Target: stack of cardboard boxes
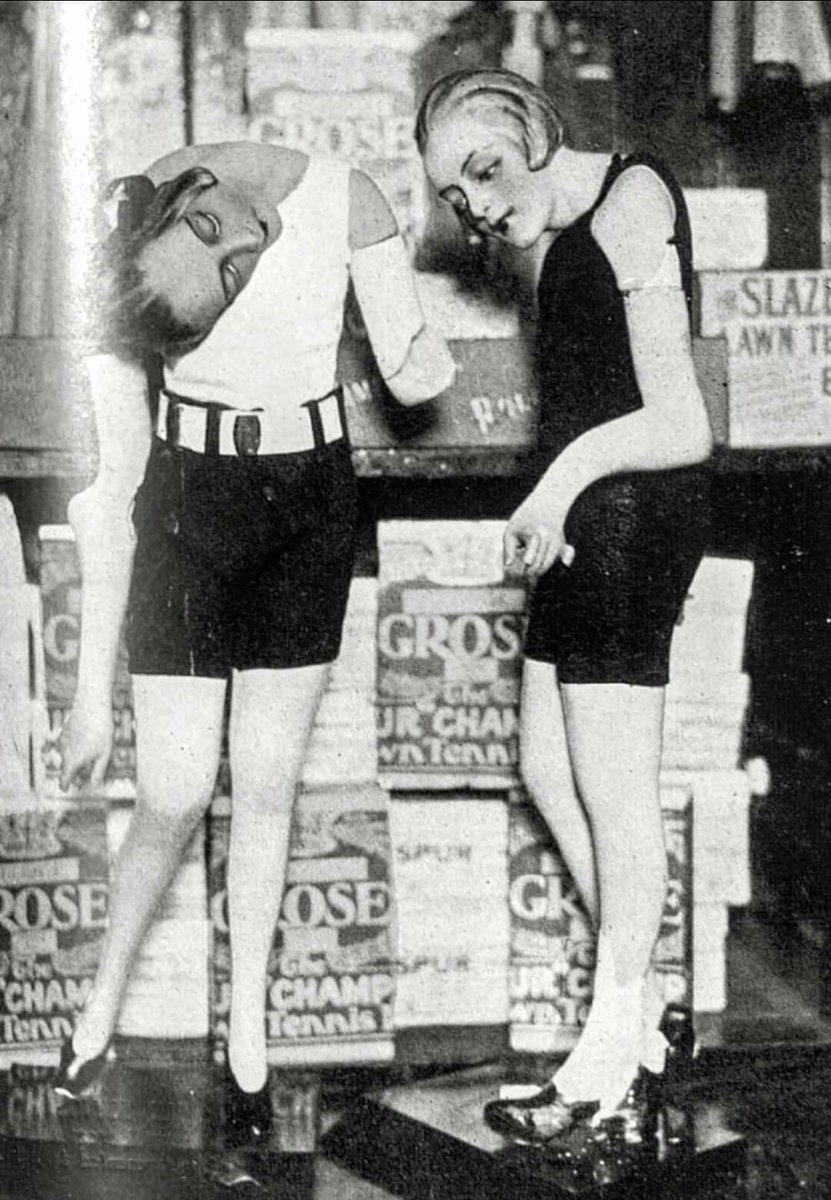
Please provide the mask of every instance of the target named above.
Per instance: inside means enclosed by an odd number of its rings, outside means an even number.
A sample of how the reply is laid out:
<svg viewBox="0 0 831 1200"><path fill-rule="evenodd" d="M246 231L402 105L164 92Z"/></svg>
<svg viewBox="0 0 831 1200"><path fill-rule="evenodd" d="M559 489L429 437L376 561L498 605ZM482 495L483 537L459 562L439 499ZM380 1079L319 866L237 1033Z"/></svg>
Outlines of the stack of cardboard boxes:
<svg viewBox="0 0 831 1200"><path fill-rule="evenodd" d="M671 683L667 695L663 768L665 779L690 788L694 814L693 897L695 1008L700 1011L722 1011L726 1003L725 946L729 906L745 906L750 900L749 808L752 790L750 775L740 765L744 719L749 697L749 677L742 672L747 616L753 578L752 564L746 560L709 558L702 562L686 600L682 620L674 635L671 663Z"/></svg>
<svg viewBox="0 0 831 1200"><path fill-rule="evenodd" d="M81 625L81 579L74 537L69 526L46 526L41 529L40 545L43 646L42 742L37 760L36 788L59 811L96 805L106 817L105 845L111 873L130 821L136 795L135 721L125 647L120 646L113 692L114 750L102 788L94 796L60 793L60 756L56 739L72 705L76 688ZM120 1033L146 1037L167 1038L202 1037L207 1033L208 926L204 830L199 830L195 836L144 941L129 980L118 1027Z"/></svg>
<svg viewBox="0 0 831 1200"><path fill-rule="evenodd" d="M334 666L315 722L293 820L287 878L269 969L266 1018L270 1059L278 1064L390 1060L397 1028L509 1024L514 1048L543 1051L572 1045L590 1005L594 949L590 924L556 847L522 790L518 772L518 717L525 596L523 583L503 574L500 522L383 522L379 527L379 579L357 578L352 583L341 657ZM108 870L126 833L135 793L135 737L129 682L122 655L115 691L116 752L100 796L82 802L59 794L55 737L74 694L80 626L80 582L73 540L65 527L42 530L42 638L40 748L35 777L41 797L37 854L31 843L32 796L4 801L0 936L3 1042L13 1054L54 1052L90 987L108 908ZM656 959L666 996L708 1011L725 1007L724 945L729 907L749 900L748 809L751 783L738 765L748 682L740 669L752 570L745 561L705 560L691 590L674 643L666 713L662 795L670 884ZM206 827L196 835L135 963L119 1026L121 1033L169 1038L213 1036L220 1049L226 1036L231 982L225 878L231 811L227 760Z"/></svg>
<svg viewBox="0 0 831 1200"><path fill-rule="evenodd" d="M265 1019L268 1060L276 1066L385 1061L394 1056L392 1009L394 986L392 932L393 909L387 812L384 795L370 780L357 785L300 790L294 806L285 887L268 966ZM213 805L209 825L209 879L212 934L210 1017L215 1048L220 1054L227 1039L232 980L226 877L231 823L227 800Z"/></svg>
<svg viewBox="0 0 831 1200"><path fill-rule="evenodd" d="M521 632L525 599L523 586L503 579L500 522L392 522L379 524L379 588L377 648L378 774L389 795L398 922L398 985L395 1008L396 1027L503 1025L507 1018L508 929L507 812L504 791L515 779L518 750L517 702L519 693Z"/></svg>

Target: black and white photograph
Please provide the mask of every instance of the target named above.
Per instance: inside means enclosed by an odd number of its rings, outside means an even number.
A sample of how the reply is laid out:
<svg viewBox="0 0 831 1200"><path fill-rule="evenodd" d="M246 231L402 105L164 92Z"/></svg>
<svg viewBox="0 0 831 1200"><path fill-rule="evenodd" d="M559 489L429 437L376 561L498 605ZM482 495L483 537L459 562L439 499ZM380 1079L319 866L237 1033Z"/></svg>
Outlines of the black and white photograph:
<svg viewBox="0 0 831 1200"><path fill-rule="evenodd" d="M829 1200L831 1175L831 0L0 0L0 1200Z"/></svg>

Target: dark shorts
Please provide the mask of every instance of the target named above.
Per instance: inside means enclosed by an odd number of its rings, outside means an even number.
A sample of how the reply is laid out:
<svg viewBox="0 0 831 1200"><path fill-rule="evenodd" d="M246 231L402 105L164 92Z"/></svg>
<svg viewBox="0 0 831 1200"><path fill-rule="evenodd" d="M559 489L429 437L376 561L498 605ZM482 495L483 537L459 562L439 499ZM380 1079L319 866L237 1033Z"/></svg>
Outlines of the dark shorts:
<svg viewBox="0 0 831 1200"><path fill-rule="evenodd" d="M338 656L353 563L357 508L356 482L348 442L339 441L303 452L259 457L235 457L200 454L154 439L144 480L136 494L133 516L137 541L127 618L127 643L132 673L227 677L232 670L289 668L328 663Z"/></svg>
<svg viewBox="0 0 831 1200"><path fill-rule="evenodd" d="M621 475L597 481L578 498L568 517L565 536L577 553L570 568L559 562L538 582L532 597L525 646L525 658L556 664L560 683L621 683L643 686L664 686L668 681L671 637L687 592L707 544L709 512L706 475L698 469Z"/></svg>

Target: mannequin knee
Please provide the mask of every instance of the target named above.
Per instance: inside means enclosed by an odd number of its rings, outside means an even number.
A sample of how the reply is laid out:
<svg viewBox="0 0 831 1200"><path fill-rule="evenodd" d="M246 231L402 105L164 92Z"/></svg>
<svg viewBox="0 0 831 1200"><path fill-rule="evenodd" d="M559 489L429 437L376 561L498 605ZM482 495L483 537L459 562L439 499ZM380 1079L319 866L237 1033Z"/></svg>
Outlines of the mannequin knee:
<svg viewBox="0 0 831 1200"><path fill-rule="evenodd" d="M257 748L232 746L231 770L233 781L233 803L235 807L244 806L268 814L285 807L290 810L300 779L303 763L305 740L302 746L287 745Z"/></svg>
<svg viewBox="0 0 831 1200"><path fill-rule="evenodd" d="M172 828L185 832L194 829L210 804L214 789L216 774L216 766L203 764L197 768L188 769L182 763L165 771L163 764L156 769L139 772L139 799L147 814L170 823Z"/></svg>
<svg viewBox="0 0 831 1200"><path fill-rule="evenodd" d="M520 746L520 776L527 791L535 802L542 805L556 801L568 786L569 793L573 789L568 763L558 764L549 747L545 746L539 739L522 739Z"/></svg>
<svg viewBox="0 0 831 1200"><path fill-rule="evenodd" d="M247 772L234 772L233 798L232 802L234 810L242 808L267 815L273 815L276 811L290 813L299 782L299 772L283 773L269 776L259 771Z"/></svg>

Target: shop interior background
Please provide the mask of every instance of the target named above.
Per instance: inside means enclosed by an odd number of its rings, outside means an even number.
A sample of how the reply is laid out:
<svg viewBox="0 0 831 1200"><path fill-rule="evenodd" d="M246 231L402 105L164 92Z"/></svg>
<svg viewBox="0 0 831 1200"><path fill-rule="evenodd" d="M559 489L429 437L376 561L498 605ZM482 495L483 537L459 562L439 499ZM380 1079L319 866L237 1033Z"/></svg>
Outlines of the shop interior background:
<svg viewBox="0 0 831 1200"><path fill-rule="evenodd" d="M384 81L387 121L348 118L325 127L331 147L367 166L389 190L429 293L450 325L444 332L463 341L466 332L519 339L533 327L533 266L483 248L472 260L454 225L427 194L408 130L417 97L435 77L458 65L508 65L539 79L565 112L575 146L600 150L647 148L669 161L686 189L761 190L765 197L767 249L759 271L820 272L829 265L831 158L827 81L809 82L795 63L737 70L726 89L715 75L714 8L703 0L523 3L448 0L213 3L118 3L97 4L98 52L88 63L95 104L77 118L90 124L98 179L83 179L91 193L108 177L136 171L181 143L276 135L266 117L268 31L329 30L348 56L351 30L394 34L413 71ZM831 502L825 446L788 440L786 419L777 446L732 445L728 430L714 457L715 518L711 554L754 563L742 665L751 685L734 766L758 771L748 815L748 896L723 916L748 948L740 975L726 981L724 1003L709 1005L715 1036L722 1038L731 1012L778 1029L786 1018L809 1038L827 1034L831 992L827 955L831 894L827 865L831 842ZM4 118L0 131L0 480L11 547L20 533L25 580L37 584L43 567L41 527L65 522L65 501L89 476L94 458L89 416L78 402L72 341L76 318L63 189L66 185L62 9L91 6L3 2L0 6L0 73ZM363 516L359 575L372 580L378 573L377 522L397 519L475 521L504 519L517 496L512 467L529 434L522 412L502 440L474 405L451 421L453 444L432 444L419 428L398 427L396 444L359 447ZM317 76L305 60L301 91L324 96L339 89L323 59ZM776 984L772 991L753 982L758 961ZM294 128L297 138L321 136L319 126ZM510 372L502 392L514 396Z"/></svg>

